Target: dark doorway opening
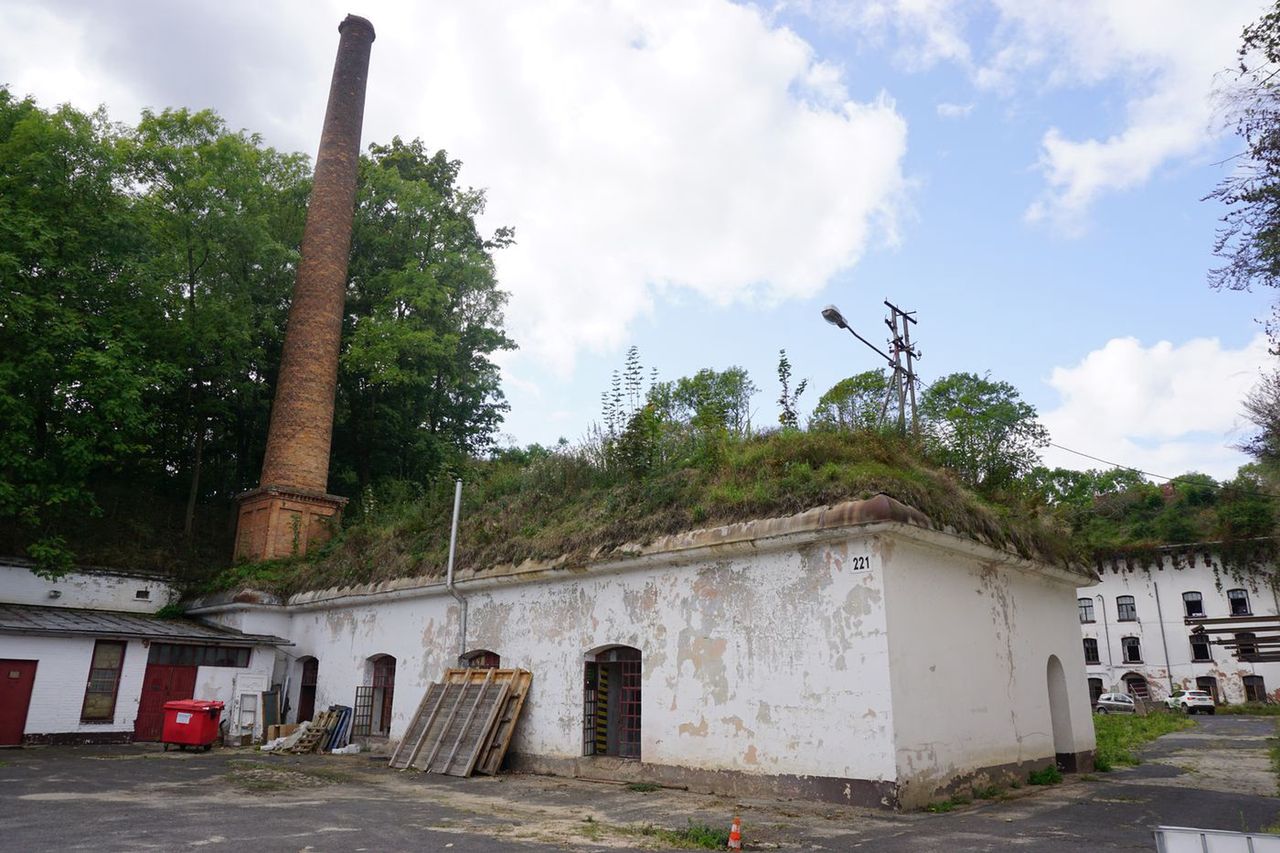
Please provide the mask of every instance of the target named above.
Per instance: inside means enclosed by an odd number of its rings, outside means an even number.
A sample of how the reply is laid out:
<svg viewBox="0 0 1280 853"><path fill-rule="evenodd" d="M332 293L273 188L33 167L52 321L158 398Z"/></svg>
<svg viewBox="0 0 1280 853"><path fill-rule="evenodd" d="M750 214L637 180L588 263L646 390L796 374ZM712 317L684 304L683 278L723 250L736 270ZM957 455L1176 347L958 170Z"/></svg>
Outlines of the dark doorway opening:
<svg viewBox="0 0 1280 853"><path fill-rule="evenodd" d="M1201 690L1209 694L1216 705L1221 703L1218 684L1216 677L1208 676L1196 677L1196 689Z"/></svg>
<svg viewBox="0 0 1280 853"><path fill-rule="evenodd" d="M1104 691L1104 686L1101 678L1089 678L1088 682L1090 698L1090 705L1094 706Z"/></svg>
<svg viewBox="0 0 1280 853"><path fill-rule="evenodd" d="M296 723L313 720L315 707L316 689L318 678L318 659L314 657L305 657L301 659L302 669L299 685L299 696Z"/></svg>
<svg viewBox="0 0 1280 853"><path fill-rule="evenodd" d="M614 646L589 656L584 668L584 755L600 755L639 759L641 731L641 651L632 647Z"/></svg>
<svg viewBox="0 0 1280 853"><path fill-rule="evenodd" d="M1245 692L1245 700L1249 702L1267 702L1267 696L1263 677L1255 675L1243 676L1242 680Z"/></svg>

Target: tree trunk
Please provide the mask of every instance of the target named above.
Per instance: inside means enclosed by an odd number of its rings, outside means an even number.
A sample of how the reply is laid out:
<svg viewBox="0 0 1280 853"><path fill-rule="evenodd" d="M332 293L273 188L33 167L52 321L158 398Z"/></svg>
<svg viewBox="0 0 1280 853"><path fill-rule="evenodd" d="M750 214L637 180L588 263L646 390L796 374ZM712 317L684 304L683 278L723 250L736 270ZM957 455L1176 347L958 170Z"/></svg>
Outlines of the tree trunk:
<svg viewBox="0 0 1280 853"><path fill-rule="evenodd" d="M206 428L202 420L199 425L195 439L195 449L193 471L187 504L184 523L184 534L188 541L192 540L195 509L198 495L202 464L202 459Z"/></svg>

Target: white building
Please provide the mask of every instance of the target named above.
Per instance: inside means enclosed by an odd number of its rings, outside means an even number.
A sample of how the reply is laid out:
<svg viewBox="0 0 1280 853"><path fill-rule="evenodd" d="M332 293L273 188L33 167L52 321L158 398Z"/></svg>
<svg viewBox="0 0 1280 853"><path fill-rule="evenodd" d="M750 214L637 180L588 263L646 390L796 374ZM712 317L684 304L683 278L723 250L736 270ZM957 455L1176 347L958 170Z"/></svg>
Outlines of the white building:
<svg viewBox="0 0 1280 853"><path fill-rule="evenodd" d="M1078 590L1078 610L1089 689L1092 699L1103 692L1128 692L1158 700L1176 689L1204 689L1224 704L1280 697L1280 658L1275 655L1274 633L1280 626L1280 609L1274 589L1255 575L1225 571L1209 545L1192 548L1165 549L1157 565L1143 566L1120 560L1102 566L1100 585Z"/></svg>
<svg viewBox="0 0 1280 853"><path fill-rule="evenodd" d="M94 743L159 740L165 700L195 697L225 701L228 719L251 735L261 733L261 693L270 689L280 638L246 635L230 629L185 618L161 618L155 614L175 597L169 583L155 576L101 570L77 572L52 581L35 575L27 564L0 564L0 746L40 743Z"/></svg>
<svg viewBox="0 0 1280 853"><path fill-rule="evenodd" d="M355 705L357 727L371 745L389 748L403 734L429 683L461 659L530 670L534 677L511 751L515 766L542 772L677 783L723 793L767 792L865 804L914 807L964 786L1021 777L1056 760L1067 768L1090 768L1095 741L1083 682L1073 591L1089 571L1047 566L936 528L923 515L883 495L784 517L686 533L615 551L587 564L543 563L494 568L460 578L452 594L438 577L299 594L283 603L250 592L196 601L188 613L248 633L286 637L295 645L283 654L274 680L289 683L290 720L331 704Z"/></svg>

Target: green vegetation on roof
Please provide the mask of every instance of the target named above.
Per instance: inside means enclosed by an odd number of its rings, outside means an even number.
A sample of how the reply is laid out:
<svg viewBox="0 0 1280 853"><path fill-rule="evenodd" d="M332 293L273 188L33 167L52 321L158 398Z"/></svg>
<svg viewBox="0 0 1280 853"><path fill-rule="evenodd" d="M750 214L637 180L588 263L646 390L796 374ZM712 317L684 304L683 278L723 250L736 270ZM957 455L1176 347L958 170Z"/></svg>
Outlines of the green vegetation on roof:
<svg viewBox="0 0 1280 853"><path fill-rule="evenodd" d="M539 449L506 452L493 459L473 463L463 472L464 494L456 568L462 573L530 559L547 560L564 556L576 564L628 543L644 543L667 534L755 519L786 516L816 507L884 493L923 512L938 526L1011 551L1062 565L1080 558L1066 536L1050 525L984 501L943 472L927 466L904 440L872 433L783 431L720 442L714 454L686 460L687 464L639 477L609 471L582 448ZM443 481L428 492L385 500L351 521L335 540L306 559L237 567L221 575L214 586L225 588L247 584L282 594L442 573L446 562L453 484Z"/></svg>

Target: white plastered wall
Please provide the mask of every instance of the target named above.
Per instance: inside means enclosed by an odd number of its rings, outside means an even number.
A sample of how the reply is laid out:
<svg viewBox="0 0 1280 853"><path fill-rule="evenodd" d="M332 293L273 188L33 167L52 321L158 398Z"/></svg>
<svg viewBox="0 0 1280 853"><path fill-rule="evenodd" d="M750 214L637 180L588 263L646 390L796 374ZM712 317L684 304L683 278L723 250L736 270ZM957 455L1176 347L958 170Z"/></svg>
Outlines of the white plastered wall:
<svg viewBox="0 0 1280 853"><path fill-rule="evenodd" d="M93 637L76 638L0 635L0 658L38 661L24 732L28 735L78 733L89 735L133 731L148 654L141 641L135 640L127 642L112 722L84 723L80 718L95 642Z"/></svg>
<svg viewBox="0 0 1280 853"><path fill-rule="evenodd" d="M898 775L904 805L920 805L948 782L976 770L1026 762L1052 763L1056 752L1083 752L1095 748L1088 694L1078 688L1085 679L1076 614L1074 581L1052 578L1042 571L1022 571L1009 559L988 560L910 540L885 537L879 547L884 562ZM1048 660L1056 654L1066 679L1073 749L1055 749L1049 700Z"/></svg>
<svg viewBox="0 0 1280 853"><path fill-rule="evenodd" d="M112 572L73 572L55 580L46 579L35 574L29 566L0 564L0 603L94 609L135 613L154 613L177 597L173 590L163 579ZM146 594L146 598L137 598L140 592Z"/></svg>
<svg viewBox="0 0 1280 853"><path fill-rule="evenodd" d="M513 748L523 754L569 759L582 756L583 666L585 653L609 645L629 645L642 650L642 760L647 763L775 775L789 774L892 781L895 772L882 577L866 536L830 537L789 547L723 549L699 561L636 560L610 572L541 571L530 583L463 582L470 608L468 650L484 648L501 654L502 665L529 669L535 675ZM294 642L293 657L311 654L319 659L316 707L353 703L355 686L365 682L368 658L381 653L396 656L398 666L390 739L401 736L427 685L455 663L459 650L457 603L438 585L401 599L295 611L286 636ZM247 611L240 626L247 631L265 630L255 612Z"/></svg>

